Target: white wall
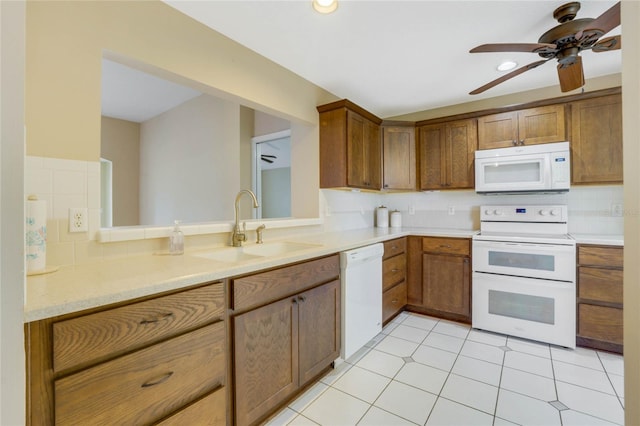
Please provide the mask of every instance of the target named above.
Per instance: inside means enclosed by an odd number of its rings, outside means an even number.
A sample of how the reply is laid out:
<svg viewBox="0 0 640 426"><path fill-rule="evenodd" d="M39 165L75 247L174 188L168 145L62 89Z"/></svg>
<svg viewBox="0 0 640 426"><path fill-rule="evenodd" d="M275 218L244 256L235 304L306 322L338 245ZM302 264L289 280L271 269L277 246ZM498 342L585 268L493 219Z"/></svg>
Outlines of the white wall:
<svg viewBox="0 0 640 426"><path fill-rule="evenodd" d="M175 220L194 222L228 219L233 217L232 201L240 188L240 148L238 142L240 135L240 108L238 104L206 95L202 95L169 111L142 123L140 135L141 162L140 173L140 223L147 225L169 225Z"/></svg>
<svg viewBox="0 0 640 426"><path fill-rule="evenodd" d="M25 3L1 1L0 6L0 173L0 367L0 425L18 425L25 424L25 366L23 316L25 276L24 265L24 206L23 189L24 135L24 76L25 54Z"/></svg>

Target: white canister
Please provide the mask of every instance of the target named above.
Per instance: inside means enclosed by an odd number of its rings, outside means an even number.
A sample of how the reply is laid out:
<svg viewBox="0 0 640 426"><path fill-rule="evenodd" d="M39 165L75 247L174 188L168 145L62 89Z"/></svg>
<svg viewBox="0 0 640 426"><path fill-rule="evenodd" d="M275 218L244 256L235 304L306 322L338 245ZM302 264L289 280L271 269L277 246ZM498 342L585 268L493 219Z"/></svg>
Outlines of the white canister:
<svg viewBox="0 0 640 426"><path fill-rule="evenodd" d="M378 227L383 228L387 228L389 225L389 215L388 210L385 206L381 206L377 208L376 222L377 226Z"/></svg>
<svg viewBox="0 0 640 426"><path fill-rule="evenodd" d="M402 227L402 218L401 213L397 210L394 211L390 213L390 226L394 228L398 228Z"/></svg>

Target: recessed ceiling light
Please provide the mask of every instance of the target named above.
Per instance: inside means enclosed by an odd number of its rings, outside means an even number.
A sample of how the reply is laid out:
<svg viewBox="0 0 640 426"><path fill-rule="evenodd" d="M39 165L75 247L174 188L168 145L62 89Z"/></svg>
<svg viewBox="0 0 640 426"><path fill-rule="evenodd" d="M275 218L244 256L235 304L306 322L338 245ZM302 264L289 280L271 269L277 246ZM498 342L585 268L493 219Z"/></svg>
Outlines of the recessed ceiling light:
<svg viewBox="0 0 640 426"><path fill-rule="evenodd" d="M338 5L337 0L313 0L313 6L316 11L320 13L327 14L331 13L337 9Z"/></svg>
<svg viewBox="0 0 640 426"><path fill-rule="evenodd" d="M502 72L511 70L515 68L518 64L514 61L506 60L508 61L504 61L497 66L497 70Z"/></svg>

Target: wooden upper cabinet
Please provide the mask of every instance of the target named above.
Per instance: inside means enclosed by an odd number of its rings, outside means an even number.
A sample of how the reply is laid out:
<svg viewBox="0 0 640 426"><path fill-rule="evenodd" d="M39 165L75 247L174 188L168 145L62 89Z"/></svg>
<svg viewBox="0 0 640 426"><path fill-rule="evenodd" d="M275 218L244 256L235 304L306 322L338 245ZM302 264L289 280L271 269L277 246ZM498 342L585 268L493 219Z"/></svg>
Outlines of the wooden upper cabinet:
<svg viewBox="0 0 640 426"><path fill-rule="evenodd" d="M382 151L380 133L380 119L347 100L343 100L317 107L320 114L320 188L329 188L350 187L377 190L382 189Z"/></svg>
<svg viewBox="0 0 640 426"><path fill-rule="evenodd" d="M517 145L539 144L566 141L565 107L563 103L539 107L484 116L478 118L478 149L489 149L507 147Z"/></svg>
<svg viewBox="0 0 640 426"><path fill-rule="evenodd" d="M620 95L610 95L571 103L571 131L572 135L570 145L572 153L572 183L576 184L597 183L617 183L623 181L622 114L622 104Z"/></svg>
<svg viewBox="0 0 640 426"><path fill-rule="evenodd" d="M419 127L420 190L474 188L474 153L477 147L477 126L475 118L423 126Z"/></svg>
<svg viewBox="0 0 640 426"><path fill-rule="evenodd" d="M382 131L383 157L383 189L398 190L415 190L417 185L416 178L416 157L415 134L415 127L403 126L383 126Z"/></svg>
<svg viewBox="0 0 640 426"><path fill-rule="evenodd" d="M352 111L347 111L347 168L348 172L347 179L347 186L352 187L357 187L369 189L379 189L382 187L381 176L381 145L380 140L379 125Z"/></svg>

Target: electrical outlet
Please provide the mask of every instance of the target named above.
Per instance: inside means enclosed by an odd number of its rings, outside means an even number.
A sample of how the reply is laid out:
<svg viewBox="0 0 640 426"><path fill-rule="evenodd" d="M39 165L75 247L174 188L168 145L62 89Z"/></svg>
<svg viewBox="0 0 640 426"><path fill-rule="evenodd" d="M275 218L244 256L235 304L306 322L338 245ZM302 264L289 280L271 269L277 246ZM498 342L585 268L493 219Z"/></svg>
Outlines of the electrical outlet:
<svg viewBox="0 0 640 426"><path fill-rule="evenodd" d="M453 206L448 206L448 215L455 215L455 207Z"/></svg>
<svg viewBox="0 0 640 426"><path fill-rule="evenodd" d="M611 207L611 216L614 217L622 217L623 215L623 205L621 204L612 204Z"/></svg>
<svg viewBox="0 0 640 426"><path fill-rule="evenodd" d="M88 217L87 208L69 208L69 233L84 232L88 232Z"/></svg>
<svg viewBox="0 0 640 426"><path fill-rule="evenodd" d="M415 206L411 205L408 207L408 211L409 215L415 215Z"/></svg>

